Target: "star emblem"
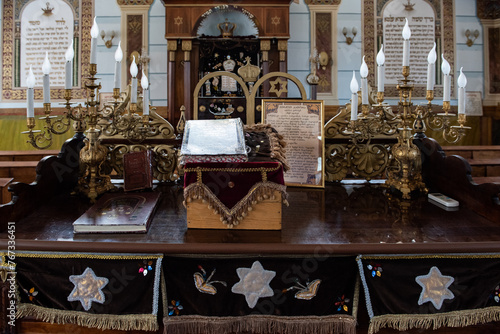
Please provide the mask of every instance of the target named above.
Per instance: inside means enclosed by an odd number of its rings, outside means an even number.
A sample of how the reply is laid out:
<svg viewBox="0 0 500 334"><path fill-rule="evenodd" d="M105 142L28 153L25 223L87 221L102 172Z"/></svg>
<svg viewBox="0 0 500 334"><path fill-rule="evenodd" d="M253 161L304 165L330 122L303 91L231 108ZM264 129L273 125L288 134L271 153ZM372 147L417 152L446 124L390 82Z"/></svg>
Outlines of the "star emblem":
<svg viewBox="0 0 500 334"><path fill-rule="evenodd" d="M250 308L254 308L259 298L268 297L275 295L269 284L270 282L275 276L277 272L265 270L259 261L255 261L250 268L237 268L237 273L240 281L233 285L231 290L233 293L245 295L246 302Z"/></svg>
<svg viewBox="0 0 500 334"><path fill-rule="evenodd" d="M84 272L80 275L72 275L68 278L75 286L74 288L67 298L68 301L80 301L84 309L87 311L91 308L93 301L99 303L103 304L105 300L105 296L101 289L108 284L109 280L104 277L97 277L94 272L91 268L87 267Z"/></svg>
<svg viewBox="0 0 500 334"><path fill-rule="evenodd" d="M282 93L284 93L288 92L287 87L287 81L282 81L280 77L279 77L275 80L270 82L271 88L269 89L269 93L275 93L279 99Z"/></svg>
<svg viewBox="0 0 500 334"><path fill-rule="evenodd" d="M279 25L280 23L280 17L276 16L275 16L271 18L271 23L274 25Z"/></svg>
<svg viewBox="0 0 500 334"><path fill-rule="evenodd" d="M452 291L447 288L454 282L454 278L450 276L443 276L440 271L437 267L433 266L427 275L417 276L414 280L423 288L418 301L418 306L430 301L433 304L435 308L439 310L442 306L444 299L452 299L455 297Z"/></svg>
<svg viewBox="0 0 500 334"><path fill-rule="evenodd" d="M183 24L183 18L179 16L177 17L175 17L174 20L174 24L179 26Z"/></svg>

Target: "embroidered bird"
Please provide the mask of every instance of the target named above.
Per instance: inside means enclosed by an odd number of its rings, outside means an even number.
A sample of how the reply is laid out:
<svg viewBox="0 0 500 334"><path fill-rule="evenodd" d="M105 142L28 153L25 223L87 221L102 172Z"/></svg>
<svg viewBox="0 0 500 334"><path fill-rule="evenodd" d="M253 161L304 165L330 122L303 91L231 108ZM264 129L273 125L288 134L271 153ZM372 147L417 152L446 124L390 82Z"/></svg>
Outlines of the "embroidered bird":
<svg viewBox="0 0 500 334"><path fill-rule="evenodd" d="M193 278L194 278L194 282L196 287L200 292L209 294L214 295L217 293L217 289L212 285L215 283L219 283L223 285L223 286L227 286L226 282L222 281L211 281L211 279L215 273L216 269L215 268L207 278L207 274L203 267L200 264L198 267L202 273L198 272L194 273Z"/></svg>

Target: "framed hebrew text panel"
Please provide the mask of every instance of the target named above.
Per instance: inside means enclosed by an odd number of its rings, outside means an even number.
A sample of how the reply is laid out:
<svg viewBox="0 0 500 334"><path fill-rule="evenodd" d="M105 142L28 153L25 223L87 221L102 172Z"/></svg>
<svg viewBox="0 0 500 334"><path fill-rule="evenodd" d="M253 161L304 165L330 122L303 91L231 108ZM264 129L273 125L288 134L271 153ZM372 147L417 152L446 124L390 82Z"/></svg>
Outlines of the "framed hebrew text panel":
<svg viewBox="0 0 500 334"><path fill-rule="evenodd" d="M324 156L323 118L324 110L323 101L301 100L273 100L262 100L262 122L270 124L283 136L286 143L286 157L291 169L284 174L285 181L288 186L324 187Z"/></svg>

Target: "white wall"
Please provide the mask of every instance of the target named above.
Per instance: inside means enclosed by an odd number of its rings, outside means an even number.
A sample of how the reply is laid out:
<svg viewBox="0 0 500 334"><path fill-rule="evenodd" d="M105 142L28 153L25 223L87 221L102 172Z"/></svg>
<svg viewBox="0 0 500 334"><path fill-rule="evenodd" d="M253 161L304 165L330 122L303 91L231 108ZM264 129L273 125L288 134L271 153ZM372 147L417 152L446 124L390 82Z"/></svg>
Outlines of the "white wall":
<svg viewBox="0 0 500 334"><path fill-rule="evenodd" d="M461 65L468 80L467 91L484 91L483 83L484 76L482 27L476 15L476 0L455 0L456 63L455 78L457 78ZM348 102L350 97L349 84L354 69L358 74L362 56L361 0L343 0L339 7L337 23L338 55L336 60L338 67L338 92L339 104L344 104ZM160 0L155 0L149 11L149 54L150 58L148 78L151 84L150 100L153 106L168 106L167 95L167 42L165 38L165 8ZM309 62L310 48L310 18L309 10L304 0L300 0L299 4L294 3L290 4L290 37L288 45L288 71L301 81L310 97L310 87L306 81L306 77L310 72ZM114 29L116 36L113 41L114 46L110 49L106 48L103 41L99 38L98 43L98 75L101 79L102 87L102 92L112 91L114 62L114 54L117 44L121 37L120 30L120 9L114 0L95 1L96 20L101 30L109 31ZM464 33L466 29L479 30L481 34L472 47L467 47ZM351 45L346 45L342 30L344 26L348 28L357 27L358 33ZM0 102L0 108L15 107L23 107L25 102L5 102ZM298 97L299 93L294 84L290 82L288 96L293 97ZM37 103L35 107L42 107L42 103ZM452 104L456 105L456 100L451 100ZM440 103L437 97L435 103Z"/></svg>

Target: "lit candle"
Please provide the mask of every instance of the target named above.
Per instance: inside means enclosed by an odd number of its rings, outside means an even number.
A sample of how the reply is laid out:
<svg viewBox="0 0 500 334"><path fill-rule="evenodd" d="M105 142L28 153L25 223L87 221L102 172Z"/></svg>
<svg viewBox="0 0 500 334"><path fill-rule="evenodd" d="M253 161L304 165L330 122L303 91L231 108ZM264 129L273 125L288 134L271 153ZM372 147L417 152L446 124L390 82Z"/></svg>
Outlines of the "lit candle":
<svg viewBox="0 0 500 334"><path fill-rule="evenodd" d="M402 34L404 40L403 45L403 62L402 66L409 66L410 52L410 42L409 40L411 36L411 31L408 24L408 20L409 19L405 18L406 22L403 29Z"/></svg>
<svg viewBox="0 0 500 334"><path fill-rule="evenodd" d="M351 120L357 120L358 110L357 112L358 106L358 96L357 92L359 88L358 82L357 81L355 77L355 73L353 70L353 76L350 84L351 94L352 92L351 103Z"/></svg>
<svg viewBox="0 0 500 334"><path fill-rule="evenodd" d="M72 87L72 61L74 57L73 42L72 40L71 43L65 53L66 64L65 65L65 89L71 89Z"/></svg>
<svg viewBox="0 0 500 334"><path fill-rule="evenodd" d="M32 69L31 65L29 71L26 81L27 87L28 87L27 92L27 117L34 117L34 88L36 81Z"/></svg>
<svg viewBox="0 0 500 334"><path fill-rule="evenodd" d="M368 105L368 92L367 77L369 72L368 69L367 65L365 61L365 56L363 56L363 59L362 64L360 68L361 84L362 100L362 104L364 105Z"/></svg>
<svg viewBox="0 0 500 334"><path fill-rule="evenodd" d="M50 104L50 80L49 75L51 70L51 66L50 62L48 58L48 52L46 52L46 55L42 66L43 78L43 103L46 104Z"/></svg>
<svg viewBox="0 0 500 334"><path fill-rule="evenodd" d="M451 82L450 77L450 66L447 60L445 59L443 53L442 55L442 63L441 67L443 74L443 102L448 101L449 103L450 99Z"/></svg>
<svg viewBox="0 0 500 334"><path fill-rule="evenodd" d="M92 24L91 31L91 46L90 63L93 64L97 64L97 39L99 35L99 30L98 26L96 22L96 18L94 16L93 26Z"/></svg>
<svg viewBox="0 0 500 334"><path fill-rule="evenodd" d="M377 73L378 77L377 80L378 92L384 92L384 85L385 69L384 71L385 56L383 50L383 43L380 50L377 55L376 59L378 67L377 68Z"/></svg>
<svg viewBox="0 0 500 334"><path fill-rule="evenodd" d="M465 114L465 102L466 104L465 88L467 81L466 77L463 73L462 70L462 66L460 69L460 74L457 81L458 89L458 114Z"/></svg>
<svg viewBox="0 0 500 334"><path fill-rule="evenodd" d="M435 72L435 64L437 57L436 50L436 44L435 42L433 47L430 51L427 58L428 62L427 77L427 90L430 91L434 90Z"/></svg>
<svg viewBox="0 0 500 334"><path fill-rule="evenodd" d="M137 78L138 70L137 65L135 61L135 56L133 56L133 60L130 66L130 73L132 77L131 98L131 103L137 103Z"/></svg>
<svg viewBox="0 0 500 334"><path fill-rule="evenodd" d="M148 92L149 94L149 88L148 90L149 84L148 79L143 70L142 71L141 85L143 89L143 115L149 115L149 97Z"/></svg>
<svg viewBox="0 0 500 334"><path fill-rule="evenodd" d="M121 88L121 82L120 84L121 78L121 62L123 58L123 53L121 47L121 41L120 41L117 49L115 52L115 61L114 84L114 88Z"/></svg>

